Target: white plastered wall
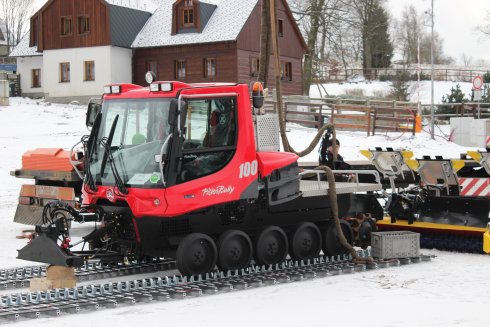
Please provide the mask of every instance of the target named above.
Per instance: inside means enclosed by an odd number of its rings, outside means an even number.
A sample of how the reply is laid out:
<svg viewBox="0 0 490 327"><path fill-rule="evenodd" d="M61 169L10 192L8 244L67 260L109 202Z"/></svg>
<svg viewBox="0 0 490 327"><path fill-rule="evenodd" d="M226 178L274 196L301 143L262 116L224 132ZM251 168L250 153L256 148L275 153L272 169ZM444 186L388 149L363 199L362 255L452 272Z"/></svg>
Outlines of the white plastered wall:
<svg viewBox="0 0 490 327"><path fill-rule="evenodd" d="M17 73L19 73L21 77L21 90L23 94L44 93L44 77L45 73L43 67L43 56L32 56L30 57L21 57L17 58ZM32 69L41 69L41 87L32 88Z"/></svg>
<svg viewBox="0 0 490 327"><path fill-rule="evenodd" d="M44 92L51 98L58 98L88 96L99 96L103 91L103 86L112 83L131 82L132 78L132 50L110 46L52 50L47 50L43 52L44 61L43 70L50 73L45 73L43 80L44 84ZM95 81L84 81L84 61L94 61L95 65ZM70 82L60 82L60 63L70 62Z"/></svg>

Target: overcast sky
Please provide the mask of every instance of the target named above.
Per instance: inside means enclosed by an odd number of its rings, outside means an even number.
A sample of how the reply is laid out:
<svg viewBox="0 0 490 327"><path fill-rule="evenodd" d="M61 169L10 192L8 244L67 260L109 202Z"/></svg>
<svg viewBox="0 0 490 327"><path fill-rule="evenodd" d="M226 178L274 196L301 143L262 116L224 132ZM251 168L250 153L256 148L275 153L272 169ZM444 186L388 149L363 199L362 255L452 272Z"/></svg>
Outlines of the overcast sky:
<svg viewBox="0 0 490 327"><path fill-rule="evenodd" d="M464 52L476 61L479 57L490 63L490 37L483 37L482 34L475 30L476 26L483 23L487 12L490 11L490 0L434 0L434 11L435 29L443 39L444 50L446 54L454 58L459 63L461 63L461 56ZM431 0L387 0L387 8L393 17L399 18L405 6L412 4L416 7L418 11L423 12L431 7ZM427 31L430 32L430 27L427 27Z"/></svg>

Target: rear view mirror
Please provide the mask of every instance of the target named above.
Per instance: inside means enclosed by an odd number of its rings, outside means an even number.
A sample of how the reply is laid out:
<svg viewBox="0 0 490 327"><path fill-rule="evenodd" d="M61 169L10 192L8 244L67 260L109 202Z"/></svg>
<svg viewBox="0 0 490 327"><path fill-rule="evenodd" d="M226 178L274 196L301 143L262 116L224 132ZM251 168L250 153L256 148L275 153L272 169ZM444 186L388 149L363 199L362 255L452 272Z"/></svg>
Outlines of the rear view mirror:
<svg viewBox="0 0 490 327"><path fill-rule="evenodd" d="M95 120L97 116L101 111L101 104L100 104L96 102L90 102L88 105L86 115L86 124L87 128L92 127L93 127Z"/></svg>

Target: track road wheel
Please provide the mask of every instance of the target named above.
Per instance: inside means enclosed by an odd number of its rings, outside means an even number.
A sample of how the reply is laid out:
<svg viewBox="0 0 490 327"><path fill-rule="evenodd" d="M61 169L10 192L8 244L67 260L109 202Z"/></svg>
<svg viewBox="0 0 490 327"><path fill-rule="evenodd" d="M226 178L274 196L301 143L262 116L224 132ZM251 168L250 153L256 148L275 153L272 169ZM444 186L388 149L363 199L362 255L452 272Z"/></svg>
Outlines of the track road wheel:
<svg viewBox="0 0 490 327"><path fill-rule="evenodd" d="M377 228L375 222L371 219L365 219L361 224L359 227L358 238L359 236L360 247L364 249L366 249L371 243L371 233L377 231Z"/></svg>
<svg viewBox="0 0 490 327"><path fill-rule="evenodd" d="M316 257L320 253L322 246L322 241L321 232L315 224L311 223L302 223L295 229L291 236L289 246L290 244L290 254L292 259L299 260L305 260L310 259Z"/></svg>
<svg viewBox="0 0 490 327"><path fill-rule="evenodd" d="M278 263L284 260L288 252L288 244L287 237L285 233L280 227L276 226L268 226L259 233L255 241L255 259L258 264L263 265L270 265Z"/></svg>
<svg viewBox="0 0 490 327"><path fill-rule="evenodd" d="M333 223L327 229L325 235L322 249L325 255L330 256L335 256L349 253L348 250L344 248L341 244L339 240L338 233ZM351 227L349 223L344 220L340 220L341 228L346 239L349 244L353 245L353 232Z"/></svg>
<svg viewBox="0 0 490 327"><path fill-rule="evenodd" d="M242 231L236 230L229 230L221 235L218 241L218 267L222 270L235 270L245 268L250 264L253 254L252 243L249 236Z"/></svg>
<svg viewBox="0 0 490 327"><path fill-rule="evenodd" d="M213 240L207 235L199 233L192 233L185 237L179 244L176 254L176 262L178 270L184 275L195 275L209 273L214 269L217 259L217 249Z"/></svg>

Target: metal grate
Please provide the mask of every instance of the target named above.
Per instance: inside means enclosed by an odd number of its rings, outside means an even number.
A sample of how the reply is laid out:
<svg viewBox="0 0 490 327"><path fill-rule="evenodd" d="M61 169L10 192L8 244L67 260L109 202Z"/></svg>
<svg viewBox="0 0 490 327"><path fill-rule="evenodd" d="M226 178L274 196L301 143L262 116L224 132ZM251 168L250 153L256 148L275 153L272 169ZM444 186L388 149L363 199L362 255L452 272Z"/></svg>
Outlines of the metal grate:
<svg viewBox="0 0 490 327"><path fill-rule="evenodd" d="M265 115L259 115L255 116L256 120L256 135L257 151L280 151L279 129L279 125L278 118L277 114L267 114Z"/></svg>
<svg viewBox="0 0 490 327"><path fill-rule="evenodd" d="M239 205L237 202L233 202L228 204L218 210L218 216L220 217L222 225L240 224L244 222L243 221L245 216L245 208L243 205Z"/></svg>
<svg viewBox="0 0 490 327"><path fill-rule="evenodd" d="M172 218L162 222L162 234L165 236L177 235L188 234L192 232L189 221L187 218Z"/></svg>

